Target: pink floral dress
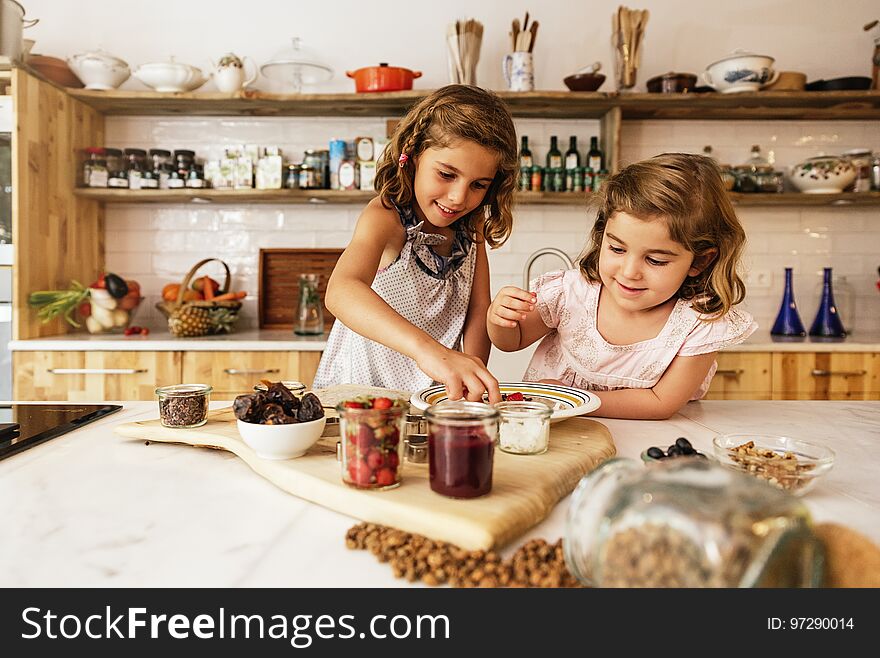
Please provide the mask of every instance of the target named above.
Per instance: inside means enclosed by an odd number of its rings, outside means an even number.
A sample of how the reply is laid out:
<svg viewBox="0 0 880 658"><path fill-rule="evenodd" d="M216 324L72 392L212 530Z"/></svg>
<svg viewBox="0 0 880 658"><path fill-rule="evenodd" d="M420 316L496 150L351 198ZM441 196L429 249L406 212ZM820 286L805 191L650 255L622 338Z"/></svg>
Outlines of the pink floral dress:
<svg viewBox="0 0 880 658"><path fill-rule="evenodd" d="M628 388L653 388L676 356L693 356L710 353L741 343L757 329L757 324L747 312L733 308L718 320L710 321L692 308L690 302L678 299L665 325L656 337L628 345L609 344L598 331L596 321L601 284L588 282L578 269L547 273L532 281L530 287L537 295L537 309L546 325L553 330L542 339L529 364L524 380L557 379L570 386L587 390L612 390ZM717 368L716 362L691 400L700 399L706 393Z"/></svg>

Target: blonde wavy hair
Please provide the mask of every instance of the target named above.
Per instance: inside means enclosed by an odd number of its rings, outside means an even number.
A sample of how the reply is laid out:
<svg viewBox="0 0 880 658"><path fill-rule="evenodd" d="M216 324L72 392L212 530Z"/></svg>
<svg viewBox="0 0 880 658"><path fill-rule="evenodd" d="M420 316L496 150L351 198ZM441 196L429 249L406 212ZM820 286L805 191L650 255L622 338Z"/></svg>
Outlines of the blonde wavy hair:
<svg viewBox="0 0 880 658"><path fill-rule="evenodd" d="M686 278L677 293L678 297L691 301L694 309L714 319L721 317L745 298L745 286L739 274L740 263L745 241L745 234L722 183L720 171L715 161L703 155L668 153L629 165L608 179L598 193L596 201L598 212L586 253L580 262L580 270L589 281L600 282L598 263L607 220L618 211L646 220L661 218L666 221L671 239L680 244L697 256L712 248L717 249L717 255L698 275Z"/></svg>
<svg viewBox="0 0 880 658"><path fill-rule="evenodd" d="M428 148L447 148L457 140L470 140L496 153L499 160L498 170L488 189L482 205L460 220L471 239L477 240L481 234L493 249L504 243L511 233L513 221L512 206L518 171L518 153L515 128L510 113L502 100L492 92L474 86L449 85L435 91L415 105L399 123L377 166L375 188L384 206L389 209L392 203L402 206L409 206L414 200L415 159ZM398 165L401 153L405 153L408 159L403 167Z"/></svg>

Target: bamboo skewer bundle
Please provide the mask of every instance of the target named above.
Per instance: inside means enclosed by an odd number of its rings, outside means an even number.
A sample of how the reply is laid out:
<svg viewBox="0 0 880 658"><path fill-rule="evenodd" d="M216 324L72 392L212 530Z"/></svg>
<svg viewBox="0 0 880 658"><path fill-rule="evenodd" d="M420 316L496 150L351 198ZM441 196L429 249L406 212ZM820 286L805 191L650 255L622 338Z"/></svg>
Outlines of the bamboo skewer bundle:
<svg viewBox="0 0 880 658"><path fill-rule="evenodd" d="M475 19L456 20L447 26L448 68L451 82L461 84L476 85L476 67L479 59L483 32L483 25Z"/></svg>
<svg viewBox="0 0 880 658"><path fill-rule="evenodd" d="M640 65L641 51L641 46L649 16L649 10L632 10L624 6L619 6L617 10L612 16L612 43L615 54L615 72L619 89L628 89L635 85L637 71Z"/></svg>

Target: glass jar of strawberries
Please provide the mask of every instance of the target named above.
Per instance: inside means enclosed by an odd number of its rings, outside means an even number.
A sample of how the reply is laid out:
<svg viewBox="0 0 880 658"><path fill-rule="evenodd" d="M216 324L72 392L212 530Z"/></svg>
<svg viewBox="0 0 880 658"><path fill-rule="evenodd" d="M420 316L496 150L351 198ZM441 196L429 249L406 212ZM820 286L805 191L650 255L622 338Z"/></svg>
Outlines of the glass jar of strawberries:
<svg viewBox="0 0 880 658"><path fill-rule="evenodd" d="M358 488L371 489L389 489L400 485L401 477L404 424L409 404L406 400L383 397L363 396L341 402L336 406L340 419L342 478L345 483Z"/></svg>

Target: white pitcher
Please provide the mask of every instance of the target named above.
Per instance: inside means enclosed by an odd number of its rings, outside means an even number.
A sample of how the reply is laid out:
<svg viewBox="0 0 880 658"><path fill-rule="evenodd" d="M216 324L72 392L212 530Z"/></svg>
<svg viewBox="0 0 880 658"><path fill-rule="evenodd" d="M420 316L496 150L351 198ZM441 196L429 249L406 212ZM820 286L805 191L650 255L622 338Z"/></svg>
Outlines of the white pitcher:
<svg viewBox="0 0 880 658"><path fill-rule="evenodd" d="M236 92L254 82L258 76L256 67L249 57L245 57L244 61L233 53L226 53L216 64L212 63L213 71L213 78L218 91L229 93ZM247 76L245 62L250 62L253 74Z"/></svg>

